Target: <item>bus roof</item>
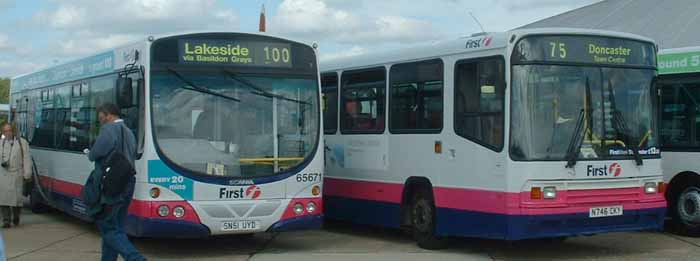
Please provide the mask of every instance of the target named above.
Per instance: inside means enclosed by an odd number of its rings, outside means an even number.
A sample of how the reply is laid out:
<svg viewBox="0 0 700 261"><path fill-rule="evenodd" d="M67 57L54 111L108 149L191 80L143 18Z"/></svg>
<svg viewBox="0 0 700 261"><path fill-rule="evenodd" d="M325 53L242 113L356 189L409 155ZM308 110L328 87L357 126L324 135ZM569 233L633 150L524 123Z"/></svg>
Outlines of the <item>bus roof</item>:
<svg viewBox="0 0 700 261"><path fill-rule="evenodd" d="M122 68L125 64L133 62L135 50L141 50L140 53L143 53L142 49L146 46L147 39L141 40L106 50L101 51L92 55L80 58L67 62L52 66L33 72L14 77L11 81L11 94L26 89L34 89L62 83L101 75L111 73Z"/></svg>
<svg viewBox="0 0 700 261"><path fill-rule="evenodd" d="M450 40L440 41L384 52L373 52L351 57L334 59L329 61L321 62L321 71L328 71L367 68L387 64L408 62L418 60L422 60L463 53L469 53L482 52L506 47L510 38L513 36L520 38L524 36L536 34L557 34L607 36L625 38L647 42L655 44L654 40L641 36L627 33L610 31L573 28L538 28L536 29L518 29L506 32L484 33L475 34L471 36Z"/></svg>
<svg viewBox="0 0 700 261"><path fill-rule="evenodd" d="M677 54L686 53L696 52L700 52L700 46L693 46L691 47L673 48L669 49L665 49L659 50L659 55Z"/></svg>
<svg viewBox="0 0 700 261"><path fill-rule="evenodd" d="M660 50L658 57L658 66L659 74L675 74L696 73L700 73L700 46L695 46L693 47L688 47L668 49Z"/></svg>

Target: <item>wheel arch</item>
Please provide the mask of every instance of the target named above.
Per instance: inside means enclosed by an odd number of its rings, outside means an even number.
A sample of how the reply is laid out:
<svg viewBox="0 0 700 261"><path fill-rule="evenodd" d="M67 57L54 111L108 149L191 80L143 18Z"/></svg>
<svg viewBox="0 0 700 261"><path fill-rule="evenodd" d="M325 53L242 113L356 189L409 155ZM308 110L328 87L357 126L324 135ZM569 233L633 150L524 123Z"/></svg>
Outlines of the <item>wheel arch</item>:
<svg viewBox="0 0 700 261"><path fill-rule="evenodd" d="M683 171L673 176L673 178L668 182L668 186L664 195L668 202L674 201L676 196L680 193L688 182L692 182L693 179L700 180L700 176L697 172L691 171Z"/></svg>
<svg viewBox="0 0 700 261"><path fill-rule="evenodd" d="M413 198L412 195L419 191L423 190L428 191L434 201L435 197L432 183L429 178L420 176L412 176L405 181L401 199L401 204L400 211L401 221L400 226L409 226L410 224L409 206L414 202L412 202Z"/></svg>

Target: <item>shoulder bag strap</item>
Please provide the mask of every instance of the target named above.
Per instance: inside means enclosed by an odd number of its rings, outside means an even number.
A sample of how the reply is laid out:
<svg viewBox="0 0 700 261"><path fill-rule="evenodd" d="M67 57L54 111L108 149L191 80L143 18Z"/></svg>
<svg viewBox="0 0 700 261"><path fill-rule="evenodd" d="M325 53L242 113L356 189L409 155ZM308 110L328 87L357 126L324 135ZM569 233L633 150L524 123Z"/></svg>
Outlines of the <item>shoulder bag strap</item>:
<svg viewBox="0 0 700 261"><path fill-rule="evenodd" d="M22 174L24 174L24 167L25 169L24 162L24 151L23 147L22 138L20 137L19 136L18 141L20 147L20 151L21 159L20 158Z"/></svg>

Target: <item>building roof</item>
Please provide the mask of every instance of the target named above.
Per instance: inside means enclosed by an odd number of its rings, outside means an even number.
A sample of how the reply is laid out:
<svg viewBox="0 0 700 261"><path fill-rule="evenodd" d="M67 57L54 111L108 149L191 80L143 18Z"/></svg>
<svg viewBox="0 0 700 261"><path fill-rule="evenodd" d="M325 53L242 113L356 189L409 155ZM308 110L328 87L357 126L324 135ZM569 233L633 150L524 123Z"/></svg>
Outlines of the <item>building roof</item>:
<svg viewBox="0 0 700 261"><path fill-rule="evenodd" d="M696 33L700 25L700 1L694 0L605 0L600 2L567 12L523 26L523 28L564 27L597 29L626 32L646 36L655 40L661 49L688 47L700 45L700 34Z"/></svg>

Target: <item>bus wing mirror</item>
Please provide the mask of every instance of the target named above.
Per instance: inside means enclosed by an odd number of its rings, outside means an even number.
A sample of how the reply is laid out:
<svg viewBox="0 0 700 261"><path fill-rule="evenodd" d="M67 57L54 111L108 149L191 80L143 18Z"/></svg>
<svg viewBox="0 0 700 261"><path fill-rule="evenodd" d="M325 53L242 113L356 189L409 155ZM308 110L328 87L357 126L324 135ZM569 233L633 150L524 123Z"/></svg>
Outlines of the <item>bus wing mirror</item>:
<svg viewBox="0 0 700 261"><path fill-rule="evenodd" d="M128 77L119 77L116 82L117 103L120 108L130 108L134 106L133 101L133 95L132 78Z"/></svg>

